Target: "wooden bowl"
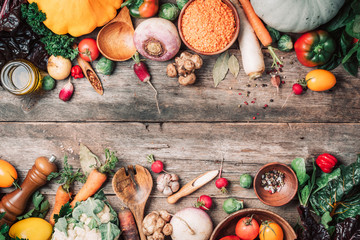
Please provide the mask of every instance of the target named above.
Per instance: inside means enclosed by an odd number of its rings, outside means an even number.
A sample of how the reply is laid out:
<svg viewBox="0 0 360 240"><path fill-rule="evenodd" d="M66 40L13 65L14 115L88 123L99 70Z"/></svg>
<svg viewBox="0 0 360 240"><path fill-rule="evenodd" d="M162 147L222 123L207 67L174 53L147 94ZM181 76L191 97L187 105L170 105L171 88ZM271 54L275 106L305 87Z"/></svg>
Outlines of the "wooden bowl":
<svg viewBox="0 0 360 240"><path fill-rule="evenodd" d="M182 9L179 15L178 20L178 28L179 34L181 39L188 48L193 51L199 54L204 55L216 55L221 53L225 51L231 47L237 39L239 33L240 25L240 21L238 13L236 9L233 5L230 0L222 0L222 2L226 4L232 11L234 15L235 19L235 31L230 42L222 49L218 51L214 52L204 52L196 49L191 46L185 39L182 33L181 27L182 23L182 18L187 8L194 0L189 0Z"/></svg>
<svg viewBox="0 0 360 240"><path fill-rule="evenodd" d="M293 199L297 192L298 186L298 181L296 175L292 169L288 166L284 164L275 162L274 163L270 163L263 166L257 173L254 179L253 185L256 194L260 201L261 201L265 204L272 206L280 206L284 205L288 203ZM262 175L272 170L276 170L280 171L284 173L284 185L279 192L271 193L264 189L261 185Z"/></svg>
<svg viewBox="0 0 360 240"><path fill-rule="evenodd" d="M292 240L296 239L296 234L293 229L285 219L274 213L268 210L263 209L247 208L249 209L244 209L236 212L230 215L217 225L212 234L209 240L218 240L223 237L230 235L235 235L235 227L237 223L241 218L253 215L253 217L260 225L262 221L271 220L275 222L280 225L283 231L284 235L283 240Z"/></svg>

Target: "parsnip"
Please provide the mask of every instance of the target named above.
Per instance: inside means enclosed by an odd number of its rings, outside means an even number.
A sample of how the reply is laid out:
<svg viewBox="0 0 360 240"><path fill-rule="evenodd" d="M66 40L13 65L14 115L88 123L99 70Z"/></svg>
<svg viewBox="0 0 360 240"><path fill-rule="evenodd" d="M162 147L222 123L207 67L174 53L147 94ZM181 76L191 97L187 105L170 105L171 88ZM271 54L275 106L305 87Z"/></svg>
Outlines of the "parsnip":
<svg viewBox="0 0 360 240"><path fill-rule="evenodd" d="M251 79L255 79L261 77L261 76L265 69L264 59L258 39L254 31L246 17L240 5L239 0L231 0L238 12L240 20L240 29L238 37L240 52L241 50L243 68L245 72L249 77Z"/></svg>

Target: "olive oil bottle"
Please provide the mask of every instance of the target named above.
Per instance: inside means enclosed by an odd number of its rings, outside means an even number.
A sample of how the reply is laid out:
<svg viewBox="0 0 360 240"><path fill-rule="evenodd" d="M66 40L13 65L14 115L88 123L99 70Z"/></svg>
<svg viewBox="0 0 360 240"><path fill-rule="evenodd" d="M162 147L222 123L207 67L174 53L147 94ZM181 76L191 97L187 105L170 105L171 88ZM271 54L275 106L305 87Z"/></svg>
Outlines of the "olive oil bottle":
<svg viewBox="0 0 360 240"><path fill-rule="evenodd" d="M40 72L38 68L36 67L30 62L26 60L20 59L21 60L16 60L8 62L2 69L0 75L1 84L3 88L16 95L24 95L29 94L41 89L42 81L42 77Z"/></svg>

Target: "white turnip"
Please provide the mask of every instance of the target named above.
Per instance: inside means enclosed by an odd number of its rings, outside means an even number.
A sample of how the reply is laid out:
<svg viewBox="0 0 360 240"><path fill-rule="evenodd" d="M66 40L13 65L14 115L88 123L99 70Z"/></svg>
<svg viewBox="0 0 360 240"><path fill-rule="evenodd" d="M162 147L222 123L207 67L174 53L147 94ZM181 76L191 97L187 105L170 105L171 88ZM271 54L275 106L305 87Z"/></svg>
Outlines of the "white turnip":
<svg viewBox="0 0 360 240"><path fill-rule="evenodd" d="M187 208L181 210L175 214L171 220L170 224L172 225L173 229L171 236L173 240L208 240L210 237L213 230L213 225L211 220L208 214L204 211L200 209L191 207Z"/></svg>
<svg viewBox="0 0 360 240"><path fill-rule="evenodd" d="M72 65L70 60L65 58L61 56L56 56L56 58L53 54L49 59L47 65L47 70L50 76L56 80L62 80L68 77L71 71Z"/></svg>

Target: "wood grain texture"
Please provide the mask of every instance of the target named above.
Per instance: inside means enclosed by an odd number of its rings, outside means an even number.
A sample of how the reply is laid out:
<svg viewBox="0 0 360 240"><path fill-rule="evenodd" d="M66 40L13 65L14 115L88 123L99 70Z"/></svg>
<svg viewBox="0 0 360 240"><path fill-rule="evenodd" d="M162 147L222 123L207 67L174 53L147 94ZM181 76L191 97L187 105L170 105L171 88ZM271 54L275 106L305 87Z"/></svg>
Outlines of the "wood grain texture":
<svg viewBox="0 0 360 240"><path fill-rule="evenodd" d="M102 121L169 122L246 122L250 121L263 122L360 122L360 83L359 79L351 76L340 67L333 71L337 78L337 85L329 92L313 92L309 90L301 96L291 96L283 109L282 106L286 98L291 92L291 86L298 79L304 77L310 69L299 64L294 53L282 53L278 52L285 62L282 75L285 82L281 87L279 95L270 83L270 76L265 74L262 80L250 81L241 69L240 73L236 79L228 72L226 79L215 89L212 77L212 70L217 56L204 56L204 66L196 72L198 81L192 86L182 86L178 84L177 79L167 78L166 73L166 66L169 62L146 61L152 76L152 82L159 92L159 102L162 113L158 115L152 89L138 80L133 71L131 61L118 62L114 74L110 76L100 76L104 89L104 96L97 94L86 79L77 79L72 81L75 87L74 97L68 102L63 102L57 98L60 90L67 81L58 81L56 89L50 92L45 93L39 99L28 102L28 98L14 96L4 90L0 91L0 121ZM239 50L232 49L229 54L235 54L241 63L241 58ZM265 64L269 69L271 62L267 55ZM265 103L269 106L264 110ZM263 87L264 83L268 87Z"/></svg>
<svg viewBox="0 0 360 240"><path fill-rule="evenodd" d="M149 167L146 161L146 155L153 153L157 159L163 160L167 171L177 173L180 177L181 186L206 171L219 169L221 157L225 158L223 176L230 180L229 195L224 195L210 183L187 197L180 200L178 204L170 205L166 203L166 197L161 194L154 188L145 212L161 208L174 212L186 206L192 206L198 196L205 193L215 198L215 209L210 213L215 224L222 220L226 215L221 209L222 203L227 197L232 196L244 200L247 207L259 207L272 210L284 217L292 224L296 224L297 218L296 209L297 201L293 200L290 204L282 207L270 207L261 203L256 197L252 189L244 189L239 186L239 176L243 173L250 173L253 177L263 164L276 161L288 164L296 157L305 157L310 165L312 157L325 152L333 153L342 163L347 164L353 162L360 147L360 124L313 124L301 123L291 124L281 123L275 124L263 123L151 123L145 124L137 123L0 123L0 158L7 160L14 164L19 171L20 179L23 179L37 157L42 155L47 156L54 154L58 157L57 164L61 168L62 158L65 154L69 156L69 163L77 168L81 166L78 161L79 141L89 146L91 150L103 160L103 148L109 148L116 152L120 160L118 167L134 164L142 164ZM110 178L104 186L104 190L118 211L120 204L113 192ZM40 190L52 199L58 185L54 183L49 183ZM77 192L81 186L77 184L74 191ZM11 189L2 189L1 192L9 192ZM154 180L158 174L152 174Z"/></svg>

